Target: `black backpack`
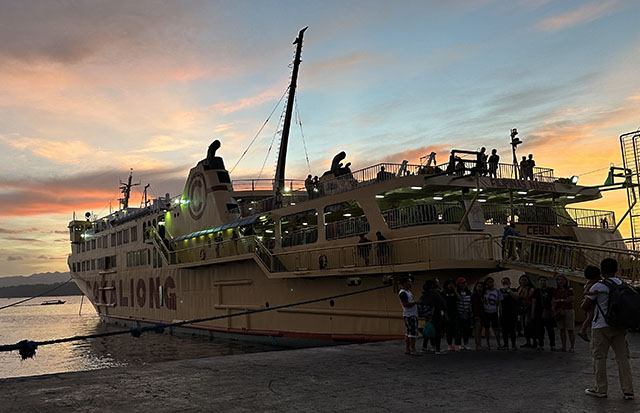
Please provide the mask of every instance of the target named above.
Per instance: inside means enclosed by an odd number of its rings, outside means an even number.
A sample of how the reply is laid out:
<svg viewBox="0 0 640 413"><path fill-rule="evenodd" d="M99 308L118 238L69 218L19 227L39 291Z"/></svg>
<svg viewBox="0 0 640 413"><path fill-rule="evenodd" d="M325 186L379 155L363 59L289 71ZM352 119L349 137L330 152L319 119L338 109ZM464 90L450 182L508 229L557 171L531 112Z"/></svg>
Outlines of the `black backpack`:
<svg viewBox="0 0 640 413"><path fill-rule="evenodd" d="M640 294L624 282L618 284L611 280L607 279L600 281L609 288L608 309L605 315L599 305L600 313L604 315L605 320L609 326L620 329L636 328L640 327Z"/></svg>

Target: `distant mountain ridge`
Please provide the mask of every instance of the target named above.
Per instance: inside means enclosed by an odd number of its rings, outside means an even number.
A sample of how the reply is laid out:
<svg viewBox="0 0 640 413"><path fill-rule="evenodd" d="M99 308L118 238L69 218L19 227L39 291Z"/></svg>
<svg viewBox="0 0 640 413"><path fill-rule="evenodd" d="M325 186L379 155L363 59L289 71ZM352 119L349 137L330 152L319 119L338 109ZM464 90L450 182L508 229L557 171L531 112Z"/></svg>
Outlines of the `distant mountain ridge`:
<svg viewBox="0 0 640 413"><path fill-rule="evenodd" d="M3 287L24 285L45 284L53 284L67 281L70 277L70 272L47 272L45 273L39 273L28 276L18 276L0 277L0 288Z"/></svg>

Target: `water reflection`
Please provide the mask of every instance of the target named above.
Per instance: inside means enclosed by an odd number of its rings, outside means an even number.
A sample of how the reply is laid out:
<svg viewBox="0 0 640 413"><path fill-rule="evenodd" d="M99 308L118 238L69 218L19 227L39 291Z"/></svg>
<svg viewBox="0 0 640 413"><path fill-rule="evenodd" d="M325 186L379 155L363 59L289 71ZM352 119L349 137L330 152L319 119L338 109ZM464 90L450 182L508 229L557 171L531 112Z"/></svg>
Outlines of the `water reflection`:
<svg viewBox="0 0 640 413"><path fill-rule="evenodd" d="M130 334L46 346L39 348L34 359L21 361L17 352L0 352L0 378L24 376L95 369L131 365L141 365L161 361L231 355L276 350L274 347L220 340L212 340L207 337L199 336L186 337L163 334L145 333L139 338L134 338ZM91 305L85 300L82 310L82 316L78 315L81 297L59 297L66 300L66 304L42 306L38 304L46 299L37 299L25 304L0 311L0 344L12 344L24 339L36 341L121 330L122 326L114 326L102 323ZM16 299L0 299L0 306L16 301Z"/></svg>

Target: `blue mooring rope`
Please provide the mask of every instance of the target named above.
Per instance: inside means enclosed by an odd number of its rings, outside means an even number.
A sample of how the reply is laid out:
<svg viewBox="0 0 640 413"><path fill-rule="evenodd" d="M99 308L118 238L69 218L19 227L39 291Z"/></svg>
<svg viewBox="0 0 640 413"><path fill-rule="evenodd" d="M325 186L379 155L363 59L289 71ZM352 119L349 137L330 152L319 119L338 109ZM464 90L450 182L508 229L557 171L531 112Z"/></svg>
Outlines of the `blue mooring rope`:
<svg viewBox="0 0 640 413"><path fill-rule="evenodd" d="M37 348L41 346L97 338L128 334L137 338L141 336L143 332L153 331L158 334L162 334L167 327L174 327L201 322L217 320L270 311L314 303L356 295L365 293L390 287L393 283L386 283L385 285L347 293L278 306L236 313L197 319L188 320L172 323L159 323L152 326L136 327L127 330L123 330L57 339L45 341L39 341L23 340L15 344L4 345L0 345L0 352L17 350L23 360L34 357L36 352Z"/></svg>

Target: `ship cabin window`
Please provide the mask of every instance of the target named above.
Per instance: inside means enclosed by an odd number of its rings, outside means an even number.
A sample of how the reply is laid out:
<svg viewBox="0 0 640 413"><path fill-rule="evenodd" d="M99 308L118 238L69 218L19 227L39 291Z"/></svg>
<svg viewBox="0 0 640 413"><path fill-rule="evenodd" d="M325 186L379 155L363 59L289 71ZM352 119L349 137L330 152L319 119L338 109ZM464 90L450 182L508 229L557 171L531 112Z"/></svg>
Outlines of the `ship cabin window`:
<svg viewBox="0 0 640 413"><path fill-rule="evenodd" d="M103 249L108 247L108 238L109 237L105 236L103 238Z"/></svg>
<svg viewBox="0 0 640 413"><path fill-rule="evenodd" d="M118 231L117 234L117 245L122 245L122 240L123 242L122 235L122 231Z"/></svg>
<svg viewBox="0 0 640 413"><path fill-rule="evenodd" d="M76 272L76 263L72 263L72 272Z"/></svg>
<svg viewBox="0 0 640 413"><path fill-rule="evenodd" d="M96 245L97 241L95 239L91 241L91 245L92 249L96 250L94 249L96 249Z"/></svg>
<svg viewBox="0 0 640 413"><path fill-rule="evenodd" d="M97 240L97 247L98 249L102 248L102 237L99 237Z"/></svg>
<svg viewBox="0 0 640 413"><path fill-rule="evenodd" d="M129 242L129 230L124 230L123 233L123 243L125 244Z"/></svg>
<svg viewBox="0 0 640 413"><path fill-rule="evenodd" d="M85 252L86 250L86 243L84 242L81 243L82 248L82 252Z"/></svg>
<svg viewBox="0 0 640 413"><path fill-rule="evenodd" d="M85 269L85 261L82 261L81 264L81 271L83 271L84 273Z"/></svg>
<svg viewBox="0 0 640 413"><path fill-rule="evenodd" d="M253 225L252 232L267 248L271 249L275 247L275 223L272 216L267 214L260 217ZM231 235L229 234L229 240Z"/></svg>
<svg viewBox="0 0 640 413"><path fill-rule="evenodd" d="M131 240L132 242L136 242L137 240L137 226L135 226L130 229L131 236Z"/></svg>
<svg viewBox="0 0 640 413"><path fill-rule="evenodd" d="M231 183L230 177L227 171L218 171L217 174L218 179L220 183Z"/></svg>
<svg viewBox="0 0 640 413"><path fill-rule="evenodd" d="M325 230L327 240L337 239L355 236L369 232L370 228L369 224L363 209L357 201L353 200L326 206L324 210Z"/></svg>
<svg viewBox="0 0 640 413"><path fill-rule="evenodd" d="M112 234L111 235L111 245L112 247L116 246L116 234L114 233Z"/></svg>
<svg viewBox="0 0 640 413"><path fill-rule="evenodd" d="M384 220L390 229L422 225L443 224L459 224L463 217L465 212L464 206L460 201L460 191L454 194L431 187L402 187L376 195L376 202ZM448 197L453 200L447 201Z"/></svg>
<svg viewBox="0 0 640 413"><path fill-rule="evenodd" d="M318 237L317 226L317 222L318 214L316 210L312 209L295 214L284 216L280 218L281 232L281 243L282 247L287 247L299 245L315 243Z"/></svg>
<svg viewBox="0 0 640 413"><path fill-rule="evenodd" d="M96 260L94 259L92 260L91 261L91 270L95 270L96 268Z"/></svg>
<svg viewBox="0 0 640 413"><path fill-rule="evenodd" d="M147 227L146 222L143 222L142 227L142 234L143 240L145 240L147 239L146 228Z"/></svg>

